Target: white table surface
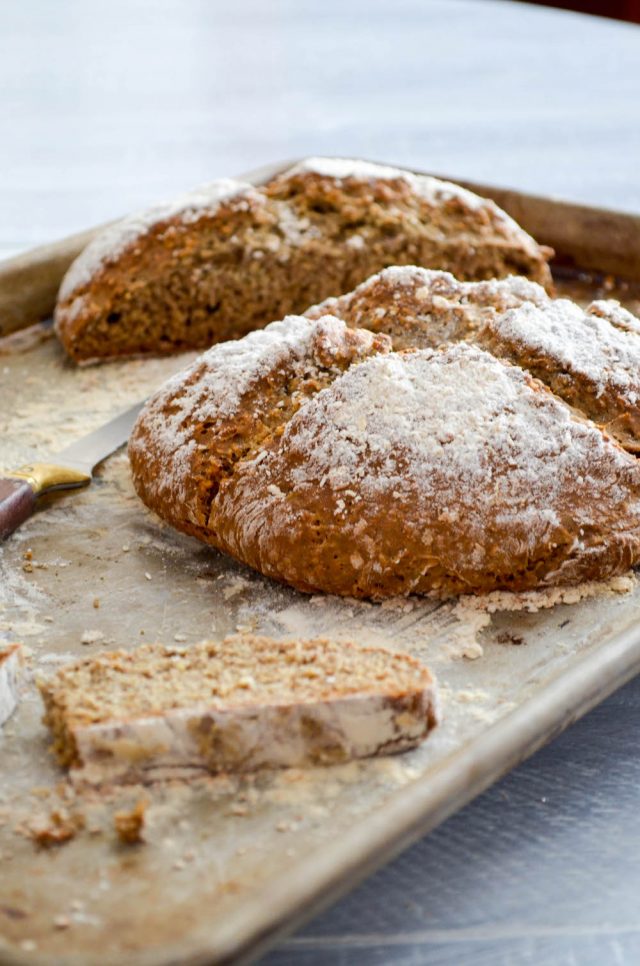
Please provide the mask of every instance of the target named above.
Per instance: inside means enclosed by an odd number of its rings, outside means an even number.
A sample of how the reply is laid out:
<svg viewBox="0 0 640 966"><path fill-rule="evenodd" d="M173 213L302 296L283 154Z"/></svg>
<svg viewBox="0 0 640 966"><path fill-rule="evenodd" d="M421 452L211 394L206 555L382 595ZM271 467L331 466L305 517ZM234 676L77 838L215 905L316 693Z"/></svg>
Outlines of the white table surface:
<svg viewBox="0 0 640 966"><path fill-rule="evenodd" d="M210 179L287 157L321 153L388 160L458 176L640 212L640 28L513 3L476 0L66 0L3 0L0 4L0 257L81 229ZM266 957L264 964L397 964L635 964L640 962L640 757L635 736L640 725L640 682L638 678L549 747Z"/></svg>

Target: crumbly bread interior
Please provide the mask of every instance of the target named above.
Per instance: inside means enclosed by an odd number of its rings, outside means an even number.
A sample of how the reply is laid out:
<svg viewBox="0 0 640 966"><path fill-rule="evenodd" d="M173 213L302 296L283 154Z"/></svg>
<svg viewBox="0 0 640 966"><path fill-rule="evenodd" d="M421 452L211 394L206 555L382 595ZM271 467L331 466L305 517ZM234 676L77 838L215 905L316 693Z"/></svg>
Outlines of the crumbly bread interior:
<svg viewBox="0 0 640 966"><path fill-rule="evenodd" d="M333 295L348 291L387 264L420 264L451 271L461 278L480 279L523 273L549 286L552 280L545 258L549 255L496 206L453 185L376 166L348 168L341 178L313 164L281 175L262 188L240 185L213 205L200 204L186 213L171 208L154 218L132 219L131 228L115 227L111 247L108 234L95 240L72 267L61 289L56 314L56 329L69 354L78 362L123 355L175 352L188 347L202 347L242 335Z"/></svg>
<svg viewBox="0 0 640 966"><path fill-rule="evenodd" d="M45 722L54 736L54 750L61 764L72 765L77 759L74 730L99 723L125 722L135 718L163 715L172 710L202 707L221 708L325 702L358 694L392 696L418 691L433 684L429 669L408 655L378 647L367 647L325 639L282 641L249 634L231 636L220 642L206 641L187 648L156 644L142 645L131 652L120 650L90 657L62 668L50 678L37 682L45 705Z"/></svg>

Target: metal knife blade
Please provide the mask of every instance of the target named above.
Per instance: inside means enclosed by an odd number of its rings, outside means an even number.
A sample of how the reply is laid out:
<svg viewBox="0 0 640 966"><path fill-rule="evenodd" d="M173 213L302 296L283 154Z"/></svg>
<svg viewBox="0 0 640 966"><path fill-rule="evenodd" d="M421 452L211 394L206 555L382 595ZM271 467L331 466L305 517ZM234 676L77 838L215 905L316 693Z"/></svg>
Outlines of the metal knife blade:
<svg viewBox="0 0 640 966"><path fill-rule="evenodd" d="M127 442L136 419L144 404L144 400L138 402L128 409L86 436L68 446L52 458L52 462L62 466L68 466L86 473L90 476L97 465Z"/></svg>
<svg viewBox="0 0 640 966"><path fill-rule="evenodd" d="M95 468L106 458L122 446L127 440L144 401L140 401L90 434L72 444L53 457L51 462L36 462L6 473L0 480L0 539L5 538L30 516L35 509L37 497L52 490L82 487L90 483Z"/></svg>

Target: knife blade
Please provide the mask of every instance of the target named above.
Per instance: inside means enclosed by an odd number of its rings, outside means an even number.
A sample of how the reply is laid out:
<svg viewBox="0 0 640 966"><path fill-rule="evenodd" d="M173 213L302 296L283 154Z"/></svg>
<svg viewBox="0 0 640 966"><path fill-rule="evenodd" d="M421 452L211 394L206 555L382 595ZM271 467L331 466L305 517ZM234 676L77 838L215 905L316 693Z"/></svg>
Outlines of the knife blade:
<svg viewBox="0 0 640 966"><path fill-rule="evenodd" d="M5 473L0 480L0 540L5 539L34 512L38 497L51 491L84 487L90 483L95 470L100 463L126 443L136 419L144 404L144 400L138 402L93 432L65 448L48 462L35 462Z"/></svg>

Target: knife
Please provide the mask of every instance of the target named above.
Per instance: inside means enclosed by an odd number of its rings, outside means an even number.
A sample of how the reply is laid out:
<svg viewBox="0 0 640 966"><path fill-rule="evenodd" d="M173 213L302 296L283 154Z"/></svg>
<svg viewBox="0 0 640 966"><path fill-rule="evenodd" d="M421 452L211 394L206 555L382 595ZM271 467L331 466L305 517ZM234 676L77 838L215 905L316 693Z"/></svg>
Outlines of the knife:
<svg viewBox="0 0 640 966"><path fill-rule="evenodd" d="M33 463L5 473L0 479L0 541L9 535L34 512L38 497L51 491L84 487L91 482L93 472L101 462L127 442L134 423L145 402L141 401L93 432L67 447L46 463Z"/></svg>

